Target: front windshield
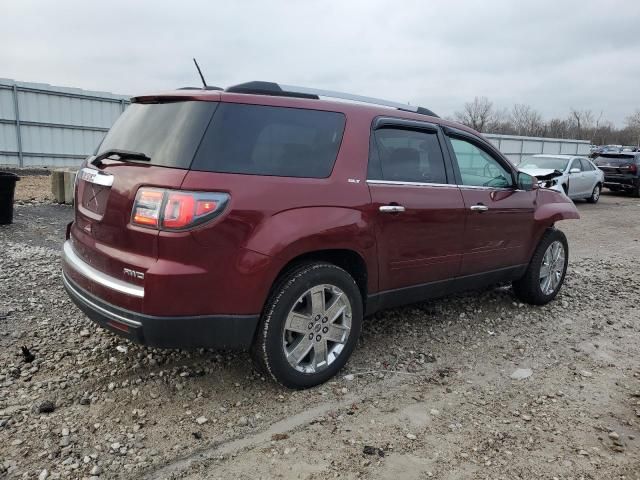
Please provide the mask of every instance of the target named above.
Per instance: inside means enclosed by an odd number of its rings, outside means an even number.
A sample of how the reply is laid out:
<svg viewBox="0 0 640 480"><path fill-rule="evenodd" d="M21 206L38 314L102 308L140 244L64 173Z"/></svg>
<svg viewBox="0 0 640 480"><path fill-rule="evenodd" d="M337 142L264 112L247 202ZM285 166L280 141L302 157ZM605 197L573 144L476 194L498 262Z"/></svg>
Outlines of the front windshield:
<svg viewBox="0 0 640 480"><path fill-rule="evenodd" d="M563 171L566 169L568 163L567 159L544 157L528 157L521 162L517 167L521 169L523 168L536 169L547 169Z"/></svg>

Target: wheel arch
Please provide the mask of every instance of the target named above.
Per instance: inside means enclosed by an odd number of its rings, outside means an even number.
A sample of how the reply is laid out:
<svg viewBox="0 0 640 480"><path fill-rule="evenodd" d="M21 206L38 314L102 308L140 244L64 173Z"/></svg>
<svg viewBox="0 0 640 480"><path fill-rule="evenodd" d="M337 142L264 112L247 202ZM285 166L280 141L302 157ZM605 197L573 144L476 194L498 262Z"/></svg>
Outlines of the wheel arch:
<svg viewBox="0 0 640 480"><path fill-rule="evenodd" d="M363 308L366 307L366 301L369 290L369 270L366 262L362 255L355 250L343 248L335 248L310 251L300 254L290 259L280 268L275 277L268 295L270 296L275 286L283 276L303 265L316 262L326 262L338 266L350 274L356 283L361 294L363 303Z"/></svg>

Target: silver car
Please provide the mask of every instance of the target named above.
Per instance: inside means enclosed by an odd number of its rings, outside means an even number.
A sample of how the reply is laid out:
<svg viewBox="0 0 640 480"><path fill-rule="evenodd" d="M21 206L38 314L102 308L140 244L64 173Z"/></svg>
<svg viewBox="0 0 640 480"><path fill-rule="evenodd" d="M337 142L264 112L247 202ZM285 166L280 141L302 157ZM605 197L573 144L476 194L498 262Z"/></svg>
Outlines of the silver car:
<svg viewBox="0 0 640 480"><path fill-rule="evenodd" d="M580 156L553 154L539 154L525 158L517 167L522 171L539 179L541 186L562 192L572 199L585 199L591 203L598 203L604 179L604 173L591 162L588 158Z"/></svg>

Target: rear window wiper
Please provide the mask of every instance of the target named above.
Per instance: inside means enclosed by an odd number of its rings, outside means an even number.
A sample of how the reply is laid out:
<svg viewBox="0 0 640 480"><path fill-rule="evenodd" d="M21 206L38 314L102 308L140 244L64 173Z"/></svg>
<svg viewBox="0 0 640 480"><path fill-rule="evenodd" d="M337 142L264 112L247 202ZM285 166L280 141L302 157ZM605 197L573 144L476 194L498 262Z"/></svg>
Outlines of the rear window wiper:
<svg viewBox="0 0 640 480"><path fill-rule="evenodd" d="M116 149L108 149L94 158L90 163L96 166L100 166L103 160L112 156L117 156L119 161L125 162L129 160L148 161L152 159L142 152L138 152L126 150Z"/></svg>

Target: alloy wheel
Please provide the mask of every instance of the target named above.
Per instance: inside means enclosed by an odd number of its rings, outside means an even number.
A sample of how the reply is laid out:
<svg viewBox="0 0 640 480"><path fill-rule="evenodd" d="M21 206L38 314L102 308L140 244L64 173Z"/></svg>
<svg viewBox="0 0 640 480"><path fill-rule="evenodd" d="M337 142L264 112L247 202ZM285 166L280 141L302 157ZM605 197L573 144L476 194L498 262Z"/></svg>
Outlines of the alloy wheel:
<svg viewBox="0 0 640 480"><path fill-rule="evenodd" d="M564 246L561 241L556 240L550 244L545 252L540 269L539 281L541 290L544 295L551 295L558 287L563 277L566 256Z"/></svg>
<svg viewBox="0 0 640 480"><path fill-rule="evenodd" d="M333 285L324 284L314 286L301 295L294 304L286 319L282 337L284 353L289 364L295 369L303 373L318 373L329 367L338 357L342 352L347 342L351 330L352 310L351 304L346 294L339 288Z"/></svg>

